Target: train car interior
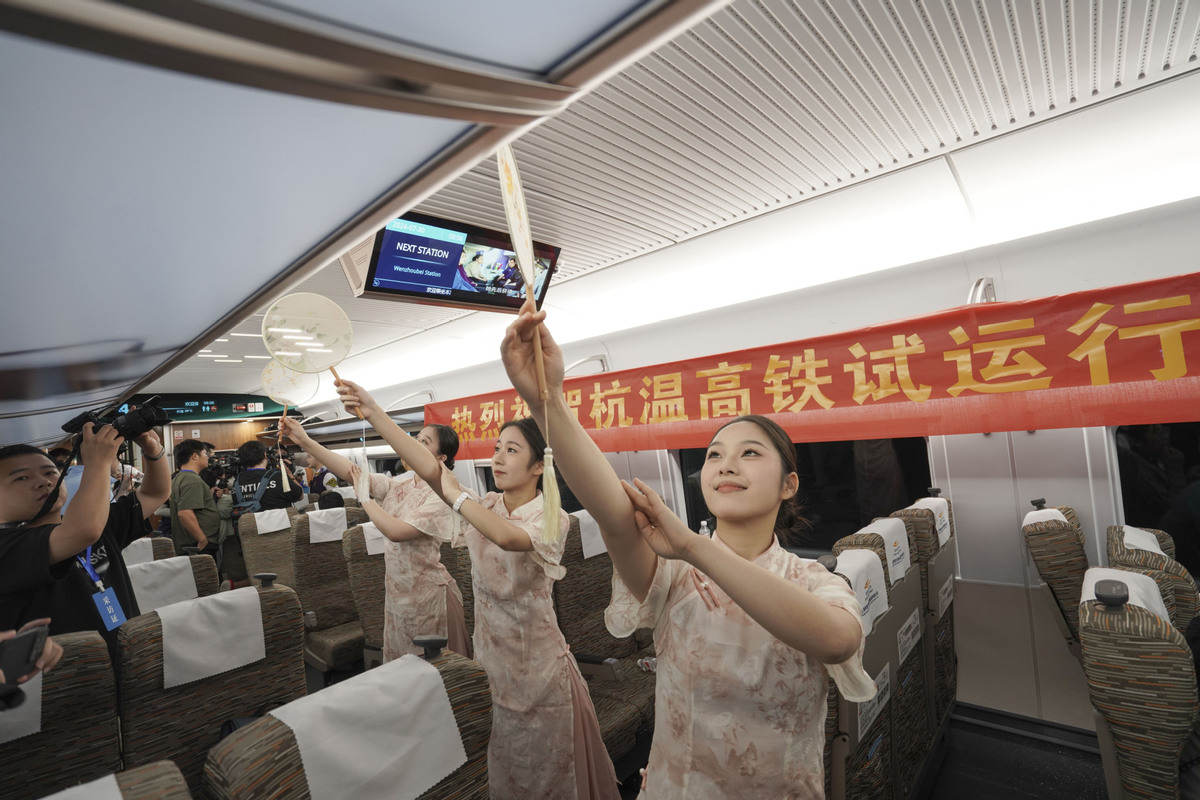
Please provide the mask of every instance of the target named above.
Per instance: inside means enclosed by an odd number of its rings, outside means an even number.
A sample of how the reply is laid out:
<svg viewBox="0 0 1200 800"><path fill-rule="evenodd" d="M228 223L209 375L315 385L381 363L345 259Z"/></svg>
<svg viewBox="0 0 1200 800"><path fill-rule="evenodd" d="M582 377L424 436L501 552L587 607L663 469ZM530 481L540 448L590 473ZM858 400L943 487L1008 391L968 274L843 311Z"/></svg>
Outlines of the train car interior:
<svg viewBox="0 0 1200 800"><path fill-rule="evenodd" d="M445 423L462 441L454 473L470 491L495 490L490 458L500 425L523 414L498 352L526 286L514 265L496 149L513 148L542 272L536 289L567 368L567 401L620 477L644 479L694 532L715 529L698 481L710 436L726 418L762 412L781 424L795 446L802 518L781 545L804 558L837 557L853 589L850 565L882 559L888 588L864 656L877 701L830 700L824 770L828 798L1187 798L1200 779L1177 767L1200 741L1200 703L1185 631L1198 614L1194 576L1200 558L1200 0L878 0L656 0L411 4L315 0L0 0L0 239L7 262L0 329L0 445L72 446L71 420L161 406L164 450L191 438L211 443L224 463L247 441L280 442L280 415L289 414L318 442L376 474L405 471L392 446L339 402L331 371L315 372L302 402L281 404L267 386L269 309L284 296L316 294L344 310L353 334L335 373L368 389L405 432ZM164 685L152 696L130 676L170 668L161 647L175 617L159 608L125 623L142 659L112 670L99 637L65 633L63 665L41 682L42 732L2 735L10 712L0 712L0 776L31 765L0 797L35 798L115 774L120 797L308 797L307 792L252 795L243 786L317 784L300 710L264 733L217 736L221 720L267 713L249 683L269 682L286 705L380 678L374 616L355 609L383 589L353 487L342 481L345 560L323 558L311 596L299 590L307 567L267 535L309 526L306 501L274 520L243 518L262 550L245 556L278 577L255 582L262 662L242 660L198 695ZM602 621L612 563L591 557L587 509L559 482L583 550L555 598L578 626L566 635L584 668L624 797L635 797L654 731L650 640L613 640ZM431 643L426 651L453 701L466 763L404 796L486 797L486 735L464 708L488 709L486 676L474 662ZM456 288L389 289L387 252L413 224L432 231L427 259L446 259ZM1109 669L1162 648L1163 695L1124 694ZM176 575L196 602L221 598L201 564ZM185 708L216 705L212 736L186 733ZM472 620L470 560L444 554ZM108 696L98 711L70 712L80 681ZM266 773L247 771L240 752L280 752ZM98 745L74 770L57 768L82 741ZM172 724L138 735L137 720L157 710ZM186 759L163 753L155 738L193 746ZM886 549L896 536L907 540L901 568ZM622 669L640 688L605 686ZM278 622L294 612L306 633Z"/></svg>

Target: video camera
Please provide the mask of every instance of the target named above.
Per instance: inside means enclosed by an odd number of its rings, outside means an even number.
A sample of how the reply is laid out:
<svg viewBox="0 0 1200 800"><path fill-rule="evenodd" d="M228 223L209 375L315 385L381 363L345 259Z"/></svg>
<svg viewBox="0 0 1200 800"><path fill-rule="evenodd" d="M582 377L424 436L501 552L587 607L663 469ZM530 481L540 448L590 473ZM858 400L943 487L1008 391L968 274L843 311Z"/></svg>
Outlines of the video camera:
<svg viewBox="0 0 1200 800"><path fill-rule="evenodd" d="M83 412L61 426L64 431L73 434L80 434L87 423L94 423L97 428L105 424L112 425L119 435L130 441L149 430L159 427L172 421L163 410L156 405L159 398L154 396L138 407L134 408L124 405L114 408L110 406Z"/></svg>

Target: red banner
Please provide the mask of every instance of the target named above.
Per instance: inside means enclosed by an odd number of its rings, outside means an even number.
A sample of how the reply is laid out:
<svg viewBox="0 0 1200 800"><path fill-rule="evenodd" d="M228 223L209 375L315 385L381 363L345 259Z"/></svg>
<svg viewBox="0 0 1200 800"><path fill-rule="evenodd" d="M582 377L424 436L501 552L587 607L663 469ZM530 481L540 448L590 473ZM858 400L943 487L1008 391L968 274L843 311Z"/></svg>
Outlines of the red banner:
<svg viewBox="0 0 1200 800"><path fill-rule="evenodd" d="M1035 300L964 306L929 315L806 340L567 380L563 389L568 403L602 449L616 451L704 447L723 420L748 413L770 414L797 442L846 440L1196 420L1200 413L1200 273ZM512 389L425 406L425 421L450 425L460 434L462 458L488 458L501 424L529 413Z"/></svg>

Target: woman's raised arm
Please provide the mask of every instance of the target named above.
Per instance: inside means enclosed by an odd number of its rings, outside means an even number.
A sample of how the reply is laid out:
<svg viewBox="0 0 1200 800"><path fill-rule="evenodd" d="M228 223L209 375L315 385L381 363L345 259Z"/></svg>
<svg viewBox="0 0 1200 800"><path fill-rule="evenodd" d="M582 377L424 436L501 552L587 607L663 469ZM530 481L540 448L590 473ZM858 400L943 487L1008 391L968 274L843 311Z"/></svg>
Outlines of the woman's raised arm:
<svg viewBox="0 0 1200 800"><path fill-rule="evenodd" d="M656 570L656 556L639 533L632 504L604 455L587 434L565 401L562 387L564 374L562 352L544 325L545 311L534 312L532 304L527 302L516 320L507 329L501 348L503 362L514 387L528 405L554 452L554 461L573 493L598 522L609 553L621 579L639 601L645 599ZM537 382L533 338L535 330L540 332L549 397L544 403Z"/></svg>

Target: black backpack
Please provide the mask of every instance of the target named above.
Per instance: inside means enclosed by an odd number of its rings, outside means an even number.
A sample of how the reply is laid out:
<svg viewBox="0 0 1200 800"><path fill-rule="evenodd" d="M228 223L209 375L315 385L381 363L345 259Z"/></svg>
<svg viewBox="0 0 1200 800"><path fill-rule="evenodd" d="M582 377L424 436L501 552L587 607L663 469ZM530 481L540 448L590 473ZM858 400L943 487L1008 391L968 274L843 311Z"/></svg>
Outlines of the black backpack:
<svg viewBox="0 0 1200 800"><path fill-rule="evenodd" d="M244 500L240 488L240 484L235 479L233 491L235 503L229 514L236 530L241 516L246 513L255 513L262 510L261 505L262 498L270 482L279 471L277 468L265 472L261 479L257 490L250 500Z"/></svg>

